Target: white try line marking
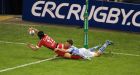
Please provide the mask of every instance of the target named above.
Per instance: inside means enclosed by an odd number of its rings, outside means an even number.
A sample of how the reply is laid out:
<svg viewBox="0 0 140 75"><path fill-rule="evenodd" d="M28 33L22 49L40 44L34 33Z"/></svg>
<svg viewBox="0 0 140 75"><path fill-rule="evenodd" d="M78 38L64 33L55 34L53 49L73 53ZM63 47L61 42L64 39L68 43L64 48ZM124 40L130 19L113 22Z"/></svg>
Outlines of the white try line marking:
<svg viewBox="0 0 140 75"><path fill-rule="evenodd" d="M140 55L134 54L122 53L112 52L110 53L120 55L133 56L140 56ZM26 43L14 42L1 41L0 42L0 43L4 43L11 44L17 44L26 45ZM107 53L108 53L108 52L107 51Z"/></svg>
<svg viewBox="0 0 140 75"><path fill-rule="evenodd" d="M26 45L26 43L25 43L13 42L1 41L0 42L0 43L4 43L11 44L21 44Z"/></svg>
<svg viewBox="0 0 140 75"><path fill-rule="evenodd" d="M50 58L38 61L29 63L27 64L20 65L15 67L8 68L0 70L0 73L7 71L14 70L15 69L24 67L36 64L47 61L55 59L57 57L54 57Z"/></svg>
<svg viewBox="0 0 140 75"><path fill-rule="evenodd" d="M122 53L110 52L113 54L123 55L132 56L140 56L140 55L134 54Z"/></svg>

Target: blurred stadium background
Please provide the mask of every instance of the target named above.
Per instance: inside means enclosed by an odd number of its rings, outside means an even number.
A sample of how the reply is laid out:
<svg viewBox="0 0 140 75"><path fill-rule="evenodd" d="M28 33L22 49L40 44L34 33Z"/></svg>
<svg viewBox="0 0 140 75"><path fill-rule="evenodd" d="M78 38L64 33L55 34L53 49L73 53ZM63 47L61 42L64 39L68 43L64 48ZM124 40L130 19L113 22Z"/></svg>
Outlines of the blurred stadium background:
<svg viewBox="0 0 140 75"><path fill-rule="evenodd" d="M140 37L139 33L114 30L110 30L102 28L92 28L94 27L89 28L89 47L104 43L104 41L108 39L113 41L115 44L112 46L108 47L104 55L98 58L92 58L94 59L90 61L84 60L71 60L60 58L57 59L36 64L25 67L15 69L6 71L3 71L3 70L30 63L42 60L43 59L49 58L53 56L55 54L51 51L43 47L39 51L35 52L34 52L28 48L27 48L25 44L29 42L34 44L38 41L38 37L32 37L28 34L27 29L32 26L33 27L37 28L44 31L52 37L58 42L65 42L68 38L72 38L76 42L74 42L76 46L81 47L83 47L83 42L84 42L83 38L84 34L83 29L79 29L79 26L70 26L57 24L43 23L24 21L22 19L22 14L23 0L0 0L0 75L26 75L24 74L31 75L79 75L77 74L84 75L139 75L140 73L140 63L139 65L140 59ZM129 3L140 4L140 0L103 0L106 1L120 2Z"/></svg>

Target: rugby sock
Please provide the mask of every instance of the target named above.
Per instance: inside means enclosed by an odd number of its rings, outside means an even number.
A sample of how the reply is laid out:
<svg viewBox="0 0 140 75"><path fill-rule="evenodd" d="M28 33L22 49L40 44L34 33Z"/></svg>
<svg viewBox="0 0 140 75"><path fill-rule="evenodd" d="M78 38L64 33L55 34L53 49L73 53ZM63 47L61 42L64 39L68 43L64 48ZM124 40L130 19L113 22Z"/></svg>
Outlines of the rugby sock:
<svg viewBox="0 0 140 75"><path fill-rule="evenodd" d="M110 41L106 41L104 45L98 50L102 53L103 53L105 49L109 44L110 46Z"/></svg>
<svg viewBox="0 0 140 75"><path fill-rule="evenodd" d="M88 49L89 51L93 52L101 46L99 45L96 46Z"/></svg>

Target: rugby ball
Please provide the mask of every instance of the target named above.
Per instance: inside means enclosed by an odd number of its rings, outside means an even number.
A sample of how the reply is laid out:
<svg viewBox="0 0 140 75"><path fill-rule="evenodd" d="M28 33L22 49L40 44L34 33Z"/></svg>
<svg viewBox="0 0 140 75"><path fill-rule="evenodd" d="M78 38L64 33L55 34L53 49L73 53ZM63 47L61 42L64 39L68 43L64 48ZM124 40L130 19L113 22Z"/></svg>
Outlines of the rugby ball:
<svg viewBox="0 0 140 75"><path fill-rule="evenodd" d="M36 32L32 29L30 29L29 32L29 34L33 36L35 33Z"/></svg>

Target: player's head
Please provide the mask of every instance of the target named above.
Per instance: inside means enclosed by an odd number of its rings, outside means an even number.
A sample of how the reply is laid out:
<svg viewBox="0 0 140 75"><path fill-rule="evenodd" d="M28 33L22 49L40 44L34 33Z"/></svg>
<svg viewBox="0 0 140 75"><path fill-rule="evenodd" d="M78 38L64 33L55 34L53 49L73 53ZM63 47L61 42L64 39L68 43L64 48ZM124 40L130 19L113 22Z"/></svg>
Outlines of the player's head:
<svg viewBox="0 0 140 75"><path fill-rule="evenodd" d="M73 45L73 40L72 39L68 39L67 42L68 43L71 45Z"/></svg>
<svg viewBox="0 0 140 75"><path fill-rule="evenodd" d="M39 31L37 35L38 35L39 39L42 39L44 36L45 35L43 31Z"/></svg>
<svg viewBox="0 0 140 75"><path fill-rule="evenodd" d="M72 39L68 39L65 44L65 46L69 48L69 47L73 45L73 40Z"/></svg>

